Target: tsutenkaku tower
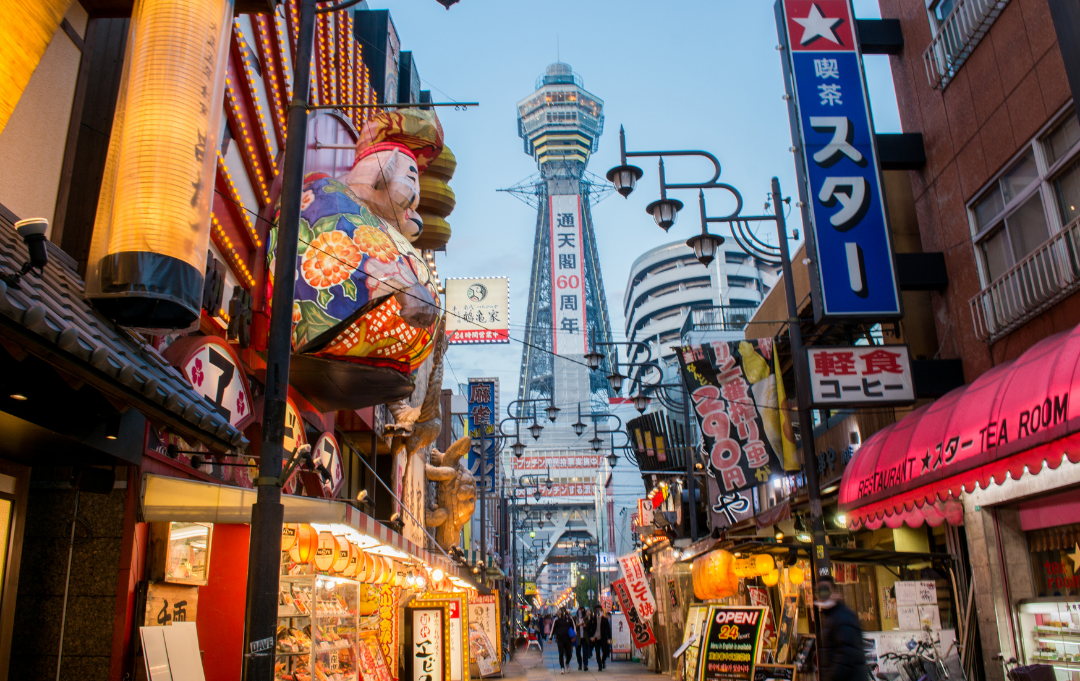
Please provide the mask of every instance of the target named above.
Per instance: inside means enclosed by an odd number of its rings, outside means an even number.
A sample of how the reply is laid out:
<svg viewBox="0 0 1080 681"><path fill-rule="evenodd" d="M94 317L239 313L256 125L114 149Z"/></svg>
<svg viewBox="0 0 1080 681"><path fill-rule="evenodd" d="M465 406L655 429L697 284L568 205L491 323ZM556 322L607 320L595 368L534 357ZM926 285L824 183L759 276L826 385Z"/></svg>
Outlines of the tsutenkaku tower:
<svg viewBox="0 0 1080 681"><path fill-rule="evenodd" d="M560 360L552 354L581 360L596 342L611 341L610 322L598 259L589 198L595 191L585 172L590 155L596 151L603 128L603 101L585 90L581 79L566 63L556 62L537 80L537 90L518 104L518 134L524 141L524 151L536 159L541 176L534 186L538 210L533 255L526 332L520 375L519 398L554 398L555 405L564 409L563 415L580 403L583 411L607 408L609 385L602 372L590 372L579 364ZM556 445L549 432L545 444Z"/></svg>
<svg viewBox="0 0 1080 681"><path fill-rule="evenodd" d="M519 398L544 400L524 406L537 409L544 426L538 441L525 434L529 447L521 460L507 461L517 475L553 481L538 488L534 507L537 535L530 539L526 570L535 570L538 588L548 601L580 570L595 565L597 550L614 550L601 545L596 509L601 497L600 476L605 465L602 453L591 450L592 420L584 418L589 427L580 437L573 428L579 406L583 414L608 411L609 383L603 371L590 372L583 357L600 342L611 341L611 329L601 275L589 198L602 196L607 187L602 181L594 183L585 171L590 155L596 150L603 127L603 102L585 90L582 81L565 62L550 65L536 83L536 91L518 103L518 133L524 141L524 151L536 159L539 175L511 190L538 208L524 346L520 377ZM554 424L542 417L548 399L562 411ZM602 422L604 431L614 424Z"/></svg>

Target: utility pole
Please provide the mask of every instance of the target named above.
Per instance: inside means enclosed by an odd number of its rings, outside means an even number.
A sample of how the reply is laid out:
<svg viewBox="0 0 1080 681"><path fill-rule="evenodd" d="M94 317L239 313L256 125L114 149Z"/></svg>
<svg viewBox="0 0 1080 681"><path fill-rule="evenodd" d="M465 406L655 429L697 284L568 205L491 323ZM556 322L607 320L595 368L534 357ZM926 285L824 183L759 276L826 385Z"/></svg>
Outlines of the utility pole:
<svg viewBox="0 0 1080 681"><path fill-rule="evenodd" d="M290 104L285 152L282 169L281 203L276 250L276 266L268 338L259 474L256 480L257 496L251 516L245 622L244 677L246 681L272 681L274 673L275 646L281 554L280 541L284 514L279 477L283 470L284 440L291 347L292 321L301 195L303 183L312 53L316 14L316 0L301 0L294 68L293 100Z"/></svg>
<svg viewBox="0 0 1080 681"><path fill-rule="evenodd" d="M826 536L817 467L817 461L809 394L810 378L804 350L794 286L782 197L778 178L773 177L771 183L771 198L775 213L788 314L788 329L796 386L796 398L798 409L804 474L806 481L810 511L813 549L811 559L815 574L813 581L815 586L819 577L827 576L832 572Z"/></svg>

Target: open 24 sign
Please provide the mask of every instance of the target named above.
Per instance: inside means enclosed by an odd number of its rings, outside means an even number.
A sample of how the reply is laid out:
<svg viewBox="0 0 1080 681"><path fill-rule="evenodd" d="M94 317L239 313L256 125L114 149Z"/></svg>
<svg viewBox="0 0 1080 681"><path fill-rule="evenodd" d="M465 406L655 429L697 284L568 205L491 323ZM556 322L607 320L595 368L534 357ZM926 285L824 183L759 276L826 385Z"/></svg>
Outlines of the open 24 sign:
<svg viewBox="0 0 1080 681"><path fill-rule="evenodd" d="M794 146L800 151L800 196L804 205L804 218L809 218L807 253L811 263L815 319L892 318L902 316L902 306L897 283L869 104L850 0L781 0L777 9L778 33L789 61L785 61Z"/></svg>

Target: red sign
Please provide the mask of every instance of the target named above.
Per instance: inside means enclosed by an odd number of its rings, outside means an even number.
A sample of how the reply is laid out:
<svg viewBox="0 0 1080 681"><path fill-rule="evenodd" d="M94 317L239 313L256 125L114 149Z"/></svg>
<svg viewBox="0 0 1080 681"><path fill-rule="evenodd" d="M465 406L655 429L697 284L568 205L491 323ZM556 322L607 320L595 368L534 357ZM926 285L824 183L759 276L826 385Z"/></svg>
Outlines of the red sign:
<svg viewBox="0 0 1080 681"><path fill-rule="evenodd" d="M625 580L619 579L612 582L612 587L617 595L628 622L631 627L631 632L635 647L640 648L656 643L656 639L648 621L643 620L635 608L633 601L627 588Z"/></svg>
<svg viewBox="0 0 1080 681"><path fill-rule="evenodd" d="M595 482L589 482L587 483L553 483L550 489L545 485L540 485L541 497L589 496L587 497L593 497L595 493ZM526 498L533 495L525 490L517 490L516 495L520 498Z"/></svg>
<svg viewBox="0 0 1080 681"><path fill-rule="evenodd" d="M840 51L849 52L855 50L852 30L853 26L847 0L788 0L785 4L787 12L788 35L793 37L791 47L792 51Z"/></svg>
<svg viewBox="0 0 1080 681"><path fill-rule="evenodd" d="M913 402L915 398L909 352L907 345L887 345L883 346L814 347L807 350L813 406L826 408L846 405L859 406L870 404L882 405Z"/></svg>
<svg viewBox="0 0 1080 681"><path fill-rule="evenodd" d="M311 455L316 466L316 470L312 472L303 472L302 477L305 488L309 496L331 499L335 497L342 486L344 481L344 472L342 463L340 446L332 433L323 433L312 448Z"/></svg>

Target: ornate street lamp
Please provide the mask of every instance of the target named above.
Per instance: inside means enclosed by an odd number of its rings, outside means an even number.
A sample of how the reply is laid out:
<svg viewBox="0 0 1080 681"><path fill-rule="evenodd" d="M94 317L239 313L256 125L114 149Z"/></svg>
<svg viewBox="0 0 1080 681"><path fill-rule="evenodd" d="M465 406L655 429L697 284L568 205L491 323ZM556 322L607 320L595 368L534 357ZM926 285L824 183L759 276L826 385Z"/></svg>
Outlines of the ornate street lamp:
<svg viewBox="0 0 1080 681"><path fill-rule="evenodd" d="M600 368L604 355L594 349L594 350L584 355L584 358L591 371Z"/></svg>
<svg viewBox="0 0 1080 681"><path fill-rule="evenodd" d="M555 422L560 409L552 404L546 408L546 414L548 418L551 422Z"/></svg>
<svg viewBox="0 0 1080 681"><path fill-rule="evenodd" d="M511 447L513 451L514 456L519 459L523 456L526 448L525 444L517 440Z"/></svg>
<svg viewBox="0 0 1080 681"><path fill-rule="evenodd" d="M633 397L633 404L636 410L640 413L644 413L648 406L649 402L649 398L641 393L639 393Z"/></svg>

